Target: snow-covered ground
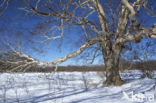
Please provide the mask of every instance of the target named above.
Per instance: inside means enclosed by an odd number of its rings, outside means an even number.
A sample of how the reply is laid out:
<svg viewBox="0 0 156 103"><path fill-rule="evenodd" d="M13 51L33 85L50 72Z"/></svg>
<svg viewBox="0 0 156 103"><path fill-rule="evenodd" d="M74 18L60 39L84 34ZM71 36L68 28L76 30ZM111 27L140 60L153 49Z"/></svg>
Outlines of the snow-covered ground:
<svg viewBox="0 0 156 103"><path fill-rule="evenodd" d="M0 103L139 103L137 102L144 103L156 103L156 78L156 73L153 74L153 79L142 78L142 74L138 71L132 71L131 73L127 72L126 73L122 73L121 75L123 79L130 82L126 84L119 87L109 87L101 86L100 83L102 81L106 78L100 78L104 76L103 75L102 73L90 72L86 73L76 72L69 72L47 73L20 73L12 74L6 73L0 74Z"/></svg>

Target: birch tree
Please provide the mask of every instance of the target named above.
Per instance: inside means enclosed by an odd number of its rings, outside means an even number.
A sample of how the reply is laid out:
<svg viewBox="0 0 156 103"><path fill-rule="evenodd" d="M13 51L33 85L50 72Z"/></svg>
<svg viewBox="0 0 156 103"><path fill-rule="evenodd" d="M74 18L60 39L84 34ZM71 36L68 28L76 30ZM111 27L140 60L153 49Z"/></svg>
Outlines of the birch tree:
<svg viewBox="0 0 156 103"><path fill-rule="evenodd" d="M149 2L148 0L133 0L135 1L127 0L116 0L118 1L110 0L71 0L45 0L43 1L39 0L35 0L35 3L28 0L23 0L26 5L26 8L23 7L22 9L29 14L45 17L43 18L56 18L61 24L57 27L61 32L59 35L55 36L43 34L45 38L44 42L51 40L55 40L59 38L63 38L65 34L64 30L65 24L69 24L75 26L81 27L83 29L83 33L86 38L86 42L80 46L78 50L59 59L58 60L46 63L38 61L30 57L25 54L15 50L13 48L10 44L2 40L1 41L10 48L13 52L7 52L1 51L0 53L4 55L1 57L1 62L10 64L10 69L13 70L21 69L25 70L33 66L40 67L51 67L59 64L71 58L73 58L79 55L83 52L88 48L94 45L98 44L97 51L101 52L103 57L106 71L106 82L105 82L107 86L114 85L121 85L125 83L121 78L119 74L119 63L120 55L124 47L125 43L131 42L136 43L140 43L143 37L148 38L156 38L156 24L154 24L149 28L145 27L140 21L141 18L138 16L140 12L144 12L148 15L152 17L156 17L152 11L147 6ZM89 31L93 31L96 36L92 37ZM98 23L93 20L93 19L97 19ZM8 57L6 58L3 57L5 55ZM4 0L5 3L8 0ZM113 5L116 7L111 6L109 5Z"/></svg>

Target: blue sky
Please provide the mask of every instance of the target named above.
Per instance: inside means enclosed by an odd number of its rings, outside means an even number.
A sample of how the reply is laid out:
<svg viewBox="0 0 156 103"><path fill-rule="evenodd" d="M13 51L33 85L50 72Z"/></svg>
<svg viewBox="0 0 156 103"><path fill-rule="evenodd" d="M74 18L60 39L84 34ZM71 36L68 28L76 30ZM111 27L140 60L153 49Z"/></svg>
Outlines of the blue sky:
<svg viewBox="0 0 156 103"><path fill-rule="evenodd" d="M49 20L49 18L34 16L28 16L23 13L26 13L18 8L24 7L24 5L21 0L20 3L15 0L13 0L9 5L4 15L0 17L0 36L3 38L9 37L10 42L16 41L15 40L16 36L19 32L19 35L21 35L21 40L25 42L22 43L22 48L24 52L34 58L44 62L48 62L53 61L65 56L65 55L73 52L78 49L78 48L82 43L83 45L83 41L79 41L81 40L80 36L82 35L81 29L78 27L70 27L71 30L70 31L66 29L65 30L65 34L63 39L59 39L55 41L50 41L52 42L46 43L41 45L40 43L34 43L30 40L38 41L41 39L39 35L42 33L38 32L33 33L35 29L41 27L38 25L44 22L44 21ZM150 27L152 24L156 23L156 18L150 17L144 12L141 13L141 14L143 18L143 22L146 22L146 27ZM66 62L65 62L61 65L69 65L78 64L77 59L71 59ZM99 61L101 61L101 58L95 61L95 64L99 64ZM59 41L62 41L62 44L60 48L59 46L61 42ZM156 4L154 7L154 10L156 10ZM54 25L49 24L51 25L46 27L49 27ZM96 20L93 16L91 19L95 19ZM156 1L155 1L152 3L156 3ZM29 35L33 35L33 37L31 36ZM75 42L76 40L76 44Z"/></svg>

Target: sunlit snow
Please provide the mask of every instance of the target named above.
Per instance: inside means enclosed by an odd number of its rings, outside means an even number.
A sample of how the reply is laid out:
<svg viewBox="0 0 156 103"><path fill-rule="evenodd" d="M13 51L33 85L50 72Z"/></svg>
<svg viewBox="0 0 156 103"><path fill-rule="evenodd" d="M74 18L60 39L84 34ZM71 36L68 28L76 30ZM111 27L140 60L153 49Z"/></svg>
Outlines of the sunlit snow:
<svg viewBox="0 0 156 103"><path fill-rule="evenodd" d="M108 87L100 85L100 82L104 80L97 72L89 72L85 73L79 72L68 72L46 73L18 73L12 74L6 73L0 74L0 103L134 103L138 102L143 103L141 102L150 103L156 103L156 78L155 80L156 75L154 73L153 75L153 79L144 78L142 75L143 74L138 71L132 71L131 73L127 72L125 73L121 73L122 78L128 82L130 82L126 84L118 87Z"/></svg>

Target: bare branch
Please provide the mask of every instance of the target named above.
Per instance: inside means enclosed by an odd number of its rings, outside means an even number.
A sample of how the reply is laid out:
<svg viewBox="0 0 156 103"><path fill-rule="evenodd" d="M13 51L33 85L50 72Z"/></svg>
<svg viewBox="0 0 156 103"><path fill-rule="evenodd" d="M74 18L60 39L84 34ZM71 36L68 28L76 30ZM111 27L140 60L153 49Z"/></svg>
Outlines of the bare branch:
<svg viewBox="0 0 156 103"><path fill-rule="evenodd" d="M105 13L103 8L100 2L98 1L100 0L92 0L93 3L95 7L95 9L98 13L100 24L103 32L109 32L109 30L107 22Z"/></svg>
<svg viewBox="0 0 156 103"><path fill-rule="evenodd" d="M88 34L85 26L82 26L83 29L86 36L87 40L89 40L89 35Z"/></svg>
<svg viewBox="0 0 156 103"><path fill-rule="evenodd" d="M70 6L72 2L72 0L69 0L68 4L65 10L64 9L64 13L66 13L70 7Z"/></svg>
<svg viewBox="0 0 156 103"><path fill-rule="evenodd" d="M3 40L0 38L0 41L5 45L9 47L10 50L11 48L11 51L16 52L15 48L8 42Z"/></svg>
<svg viewBox="0 0 156 103"><path fill-rule="evenodd" d="M45 63L42 65L51 66L57 64L59 64L67 60L68 59L75 57L82 53L84 50L92 45L93 45L101 41L102 38L100 37L95 37L97 38L90 39L89 42L88 42L83 45L75 52L71 54L67 55L64 57L60 59L53 62L52 62L45 64Z"/></svg>
<svg viewBox="0 0 156 103"><path fill-rule="evenodd" d="M129 17L132 19L134 18L132 17L134 17L136 13L132 5L129 5L131 4L127 1L129 0L122 0L122 2L127 8L127 10L128 8L131 13Z"/></svg>
<svg viewBox="0 0 156 103"><path fill-rule="evenodd" d="M4 55L7 55L7 58L0 58L0 62L7 65L10 65L9 69L8 67L9 71L13 72L11 71L23 70L21 69L26 70L22 68L26 68L28 69L34 66L37 66L42 68L53 67L55 65L57 65L69 59L77 56L83 52L84 50L92 45L93 45L101 41L101 37L97 37L93 39L90 39L90 41L81 46L77 51L71 54L69 54L64 57L53 62L46 63L38 61L24 54L21 54L17 52L12 52L4 53Z"/></svg>
<svg viewBox="0 0 156 103"><path fill-rule="evenodd" d="M90 1L92 0L87 0L85 1L79 5L80 7L86 4Z"/></svg>
<svg viewBox="0 0 156 103"><path fill-rule="evenodd" d="M40 2L40 0L39 0L36 2L36 6L35 8L37 11L38 7L38 6Z"/></svg>
<svg viewBox="0 0 156 103"><path fill-rule="evenodd" d="M27 4L34 13L38 15L47 16L52 16L50 14L42 12L37 11L27 0L24 0L25 4Z"/></svg>
<svg viewBox="0 0 156 103"><path fill-rule="evenodd" d="M0 8L4 6L5 7L0 14L1 17L6 11L9 5L10 0L2 0L2 3L0 4ZM6 4L6 5L5 6L5 4Z"/></svg>
<svg viewBox="0 0 156 103"><path fill-rule="evenodd" d="M61 19L61 23L60 27L55 26L51 27L51 29L44 33L43 36L44 37L47 39L43 41L41 41L42 43L46 42L50 40L55 40L59 38L62 38L64 34L64 21L65 20ZM61 34L58 36L52 36L57 32L55 32L57 29L61 31ZM52 31L53 33L52 32L51 37L47 36L47 33Z"/></svg>
<svg viewBox="0 0 156 103"><path fill-rule="evenodd" d="M123 35L126 29L126 26L128 22L129 17L128 19L129 15L129 11L124 7L126 6L122 6L120 14L120 18L118 24L117 31L117 35L116 36L120 35L118 34Z"/></svg>
<svg viewBox="0 0 156 103"><path fill-rule="evenodd" d="M98 51L100 50L100 46L98 47L97 47L94 53L90 63L91 64L94 62L95 58L96 58L100 55L97 55Z"/></svg>
<svg viewBox="0 0 156 103"><path fill-rule="evenodd" d="M76 15L65 12L66 11L67 11L69 7L67 7L63 13L59 13L53 10L52 8L48 7L48 9L53 13L51 14L50 14L42 12L37 11L29 2L26 1L28 0L24 0L24 1L31 9L35 14L43 16L56 17L64 20L65 21L66 21L74 25L80 26L88 24L93 30L95 32L98 34L100 34L100 32L99 31L93 23L85 19L86 18L76 16ZM71 18L76 19L77 19L81 22L76 22L71 19ZM70 3L69 1L68 6L70 6L71 2Z"/></svg>
<svg viewBox="0 0 156 103"><path fill-rule="evenodd" d="M147 29L144 28L143 27L141 31L138 31L138 34L134 36L135 35L128 35L124 37L118 38L116 42L117 43L123 43L131 41L134 42L139 39L141 40L143 36L150 38L152 38L156 39L156 24L154 24L151 28ZM141 42L141 41L140 40L140 42Z"/></svg>
<svg viewBox="0 0 156 103"><path fill-rule="evenodd" d="M152 17L156 17L156 13L155 15L154 12L150 10L146 7L146 3L144 3L143 6L144 9L147 14Z"/></svg>
<svg viewBox="0 0 156 103"><path fill-rule="evenodd" d="M88 14L88 15L84 17L86 19L90 16L96 11L94 10L92 11Z"/></svg>

